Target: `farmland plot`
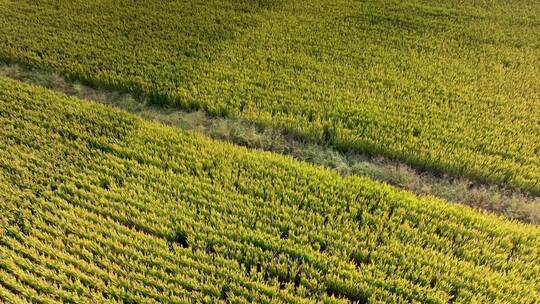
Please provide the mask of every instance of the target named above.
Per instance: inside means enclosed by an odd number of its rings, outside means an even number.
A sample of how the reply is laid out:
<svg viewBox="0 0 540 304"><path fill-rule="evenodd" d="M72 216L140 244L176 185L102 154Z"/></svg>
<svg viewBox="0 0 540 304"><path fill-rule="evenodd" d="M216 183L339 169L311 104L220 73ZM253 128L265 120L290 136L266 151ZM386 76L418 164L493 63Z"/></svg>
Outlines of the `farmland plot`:
<svg viewBox="0 0 540 304"><path fill-rule="evenodd" d="M44 89L0 78L0 229L0 300L8 302L69 302L168 303L213 302L314 303L382 302L465 303L532 303L540 301L540 230L535 226L512 222L428 197L423 198L359 177L342 178L334 172L270 153L252 151L148 122L105 106L69 97Z"/></svg>
<svg viewBox="0 0 540 304"><path fill-rule="evenodd" d="M255 122L279 127L310 140L374 155L382 155L406 162L420 168L518 188L536 194L540 193L540 55L538 35L540 31L540 1L519 1L463 2L454 0L438 1L358 1L346 0L290 1L286 0L232 1L60 1L0 1L0 58L43 68L50 68L97 86L112 87L152 95L156 102L176 104L189 109L203 109L214 115L246 118Z"/></svg>

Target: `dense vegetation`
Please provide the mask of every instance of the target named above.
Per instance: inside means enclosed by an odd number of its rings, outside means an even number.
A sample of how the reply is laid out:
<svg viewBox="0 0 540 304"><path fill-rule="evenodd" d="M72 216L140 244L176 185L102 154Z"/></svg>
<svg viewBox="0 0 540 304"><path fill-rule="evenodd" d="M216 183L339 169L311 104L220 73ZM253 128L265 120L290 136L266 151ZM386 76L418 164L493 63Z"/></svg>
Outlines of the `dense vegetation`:
<svg viewBox="0 0 540 304"><path fill-rule="evenodd" d="M110 105L136 115L144 119L175 127L185 131L192 131L217 140L229 142L252 149L258 149L291 156L295 159L330 168L344 176L353 175L365 176L377 181L387 183L420 195L432 195L447 201L469 205L524 222L540 224L540 197L529 195L494 185L478 184L464 178L451 178L447 175L435 175L415 170L398 161L391 161L380 156L370 157L357 153L337 151L334 147L305 142L287 135L272 127L262 127L242 119L227 117L213 117L202 111L183 111L173 107L153 104L151 100L146 97L103 88L94 88L65 78L55 72L23 67L17 64L0 64L0 75L23 82L40 86L76 97Z"/></svg>
<svg viewBox="0 0 540 304"><path fill-rule="evenodd" d="M0 287L0 300L15 303L93 302L154 303L224 302L309 303L319 301L331 303L354 301L366 302L479 303L537 303L540 299L540 231L538 227L511 222L432 198L422 198L358 177L343 178L333 172L270 153L252 151L144 121L104 106L68 97L43 89L0 78Z"/></svg>
<svg viewBox="0 0 540 304"><path fill-rule="evenodd" d="M213 114L247 118L259 123L276 125L315 141L328 143L340 148L390 156L419 167L517 187L535 193L540 193L540 45L540 2L535 0L485 1L390 1L319 0L315 1L264 0L220 1L60 1L56 0L20 1L0 1L0 58L57 70L90 83L150 94L157 101L179 104L187 108L202 108Z"/></svg>

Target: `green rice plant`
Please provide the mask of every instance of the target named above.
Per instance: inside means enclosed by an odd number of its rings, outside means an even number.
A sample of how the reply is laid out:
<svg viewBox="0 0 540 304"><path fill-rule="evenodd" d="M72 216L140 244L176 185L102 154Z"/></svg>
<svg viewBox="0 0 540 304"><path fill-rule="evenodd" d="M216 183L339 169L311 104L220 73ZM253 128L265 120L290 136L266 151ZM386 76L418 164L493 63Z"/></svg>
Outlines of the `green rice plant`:
<svg viewBox="0 0 540 304"><path fill-rule="evenodd" d="M540 194L540 53L537 38L540 27L540 2L531 0L493 1L485 2L394 0L375 1L329 0L305 1L139 1L39 1L0 1L0 58L29 66L56 70L70 77L98 87L113 88L148 95L155 104L175 104L187 109L202 109L211 114L246 119L259 124L276 126L307 140L331 145L342 150L353 150L403 161L418 168L518 188L534 194Z"/></svg>
<svg viewBox="0 0 540 304"><path fill-rule="evenodd" d="M358 176L343 177L333 171L267 152L254 151L146 121L107 106L66 96L46 89L0 78L0 212L3 216L0 222L0 301L17 303L34 302L188 303L192 302L289 303L409 302L446 303L534 303L540 301L539 284L540 231L537 226L510 221L431 197L422 197Z"/></svg>

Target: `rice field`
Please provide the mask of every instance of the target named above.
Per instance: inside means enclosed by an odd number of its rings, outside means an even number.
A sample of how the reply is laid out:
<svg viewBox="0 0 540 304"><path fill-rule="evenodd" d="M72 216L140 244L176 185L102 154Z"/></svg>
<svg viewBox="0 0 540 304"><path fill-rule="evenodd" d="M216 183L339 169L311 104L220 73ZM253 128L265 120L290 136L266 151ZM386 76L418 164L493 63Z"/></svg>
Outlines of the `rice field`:
<svg viewBox="0 0 540 304"><path fill-rule="evenodd" d="M29 79L0 77L0 303L512 303L540 303L540 226L506 218L429 195L417 195L368 178L322 167L331 156L384 160L441 181L440 187L464 179L463 187L495 188L517 200L521 209L512 208L513 200L490 209L525 210L535 217L533 202L540 194L540 4L537 0L442 1L422 0L297 0L178 0L164 1L0 0L0 61L6 68L19 67ZM242 147L225 140L210 139L202 134L169 126L198 115L209 121L225 121L228 127L247 126L265 143L265 149L295 155L287 139L307 157L294 157ZM62 94L62 90L81 96L110 96L138 115L92 101ZM322 161L307 163L319 151L330 151ZM216 124L202 123L210 135L231 130L207 130ZM153 111L158 122L147 121L144 110ZM447 187L419 193L453 193ZM55 83L51 89L22 82ZM502 201L504 197L492 197L487 202Z"/></svg>
<svg viewBox="0 0 540 304"><path fill-rule="evenodd" d="M359 177L341 177L335 172L271 153L250 150L142 120L125 112L0 77L0 228L0 302L19 303L347 303L535 303L540 301L540 231L537 226L513 222L431 197L420 197Z"/></svg>
<svg viewBox="0 0 540 304"><path fill-rule="evenodd" d="M467 177L482 182L494 183L536 194L540 192L540 46L537 34L540 30L540 2L527 0L494 1L378 1L328 0L306 1L271 0L213 1L74 1L40 0L36 1L0 1L0 58L33 67L51 69L98 87L113 88L150 95L156 103L175 104L187 109L202 109L213 115L244 118L260 124L278 127L311 141L371 155L383 155L429 171Z"/></svg>

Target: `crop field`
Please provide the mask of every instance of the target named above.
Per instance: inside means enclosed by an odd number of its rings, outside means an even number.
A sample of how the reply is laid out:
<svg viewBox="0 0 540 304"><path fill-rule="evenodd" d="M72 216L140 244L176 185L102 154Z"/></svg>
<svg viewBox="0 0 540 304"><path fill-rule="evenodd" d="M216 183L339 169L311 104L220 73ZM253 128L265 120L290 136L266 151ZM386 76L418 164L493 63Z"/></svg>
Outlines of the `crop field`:
<svg viewBox="0 0 540 304"><path fill-rule="evenodd" d="M103 0L0 0L0 303L499 303L540 304L540 226L532 224L540 215L540 3L536 0L333 0L173 0L169 1ZM379 181L397 181L394 185L438 195L418 195L358 174L371 171ZM480 209L449 203L442 196Z"/></svg>
<svg viewBox="0 0 540 304"><path fill-rule="evenodd" d="M124 112L0 77L0 277L0 302L17 303L215 303L314 303L380 302L407 303L538 303L540 299L540 229L536 226L513 222L429 197L420 197L359 177L343 178L334 172L271 153L250 150L145 121Z"/></svg>
<svg viewBox="0 0 540 304"><path fill-rule="evenodd" d="M373 155L383 155L429 171L465 176L477 181L495 183L540 195L540 21L540 0L442 1L409 0L405 1L337 0L293 1L289 0L81 1L52 0L18 1L2 0L0 4L0 59L57 71L89 84L151 95L156 103L174 104L189 109L203 109L213 115L243 118L260 124L278 127L308 140Z"/></svg>

